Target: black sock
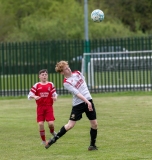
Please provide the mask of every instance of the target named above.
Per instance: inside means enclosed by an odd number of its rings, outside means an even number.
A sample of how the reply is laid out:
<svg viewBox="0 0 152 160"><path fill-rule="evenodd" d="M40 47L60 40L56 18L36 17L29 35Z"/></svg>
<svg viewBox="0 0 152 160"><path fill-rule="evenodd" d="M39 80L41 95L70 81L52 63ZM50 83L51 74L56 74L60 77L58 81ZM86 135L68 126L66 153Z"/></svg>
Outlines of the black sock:
<svg viewBox="0 0 152 160"><path fill-rule="evenodd" d="M61 137L67 132L64 126L63 126L57 134L55 138L55 140L59 139Z"/></svg>
<svg viewBox="0 0 152 160"><path fill-rule="evenodd" d="M90 135L91 139L90 146L95 146L97 134L97 129L92 129L91 127L90 131Z"/></svg>

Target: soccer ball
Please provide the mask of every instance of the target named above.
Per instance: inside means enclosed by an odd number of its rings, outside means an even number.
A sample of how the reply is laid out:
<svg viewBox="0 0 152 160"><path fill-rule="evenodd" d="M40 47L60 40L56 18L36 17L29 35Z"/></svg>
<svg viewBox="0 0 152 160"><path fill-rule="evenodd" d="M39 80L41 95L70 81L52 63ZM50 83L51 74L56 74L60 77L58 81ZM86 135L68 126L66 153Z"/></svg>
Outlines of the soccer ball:
<svg viewBox="0 0 152 160"><path fill-rule="evenodd" d="M102 22L104 19L104 14L102 10L98 9L94 10L91 14L91 19L95 22Z"/></svg>

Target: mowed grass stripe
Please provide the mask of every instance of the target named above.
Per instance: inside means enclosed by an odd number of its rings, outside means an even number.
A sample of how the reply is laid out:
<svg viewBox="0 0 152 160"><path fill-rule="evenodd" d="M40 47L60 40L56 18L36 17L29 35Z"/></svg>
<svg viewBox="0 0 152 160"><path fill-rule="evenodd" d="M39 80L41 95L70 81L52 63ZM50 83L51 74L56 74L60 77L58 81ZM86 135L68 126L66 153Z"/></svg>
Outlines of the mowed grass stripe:
<svg viewBox="0 0 152 160"><path fill-rule="evenodd" d="M94 103L96 107L98 122L98 132L97 145L100 150L91 152L87 151L90 139L89 135L90 125L84 113L82 120L78 121L75 127L67 133L47 150L39 143L41 143L36 122L35 105L35 101L29 101L26 99L5 99L0 101L1 106L0 109L0 124L1 128L0 145L0 150L1 160L36 160L34 159L43 160L47 159L68 160L117 160L129 160L152 159L152 142L151 138L152 132L152 117L151 119L152 111L152 101L150 95L140 96L142 95L132 96L126 95L122 96L109 94L105 95L100 94L94 96ZM58 101L54 104L56 121L55 119L55 128L57 132L63 125L67 123L71 109L71 97L65 97L59 96ZM46 124L46 129L47 139L50 139L49 131Z"/></svg>

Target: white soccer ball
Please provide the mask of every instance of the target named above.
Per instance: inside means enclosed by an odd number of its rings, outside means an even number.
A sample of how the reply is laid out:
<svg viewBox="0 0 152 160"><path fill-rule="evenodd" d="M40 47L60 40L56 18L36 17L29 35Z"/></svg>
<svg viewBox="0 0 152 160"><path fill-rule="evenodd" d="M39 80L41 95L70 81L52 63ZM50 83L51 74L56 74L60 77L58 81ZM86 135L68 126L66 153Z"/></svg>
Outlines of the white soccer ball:
<svg viewBox="0 0 152 160"><path fill-rule="evenodd" d="M102 11L103 10L98 9L94 10L91 14L91 19L95 22L102 22L104 19L104 12Z"/></svg>

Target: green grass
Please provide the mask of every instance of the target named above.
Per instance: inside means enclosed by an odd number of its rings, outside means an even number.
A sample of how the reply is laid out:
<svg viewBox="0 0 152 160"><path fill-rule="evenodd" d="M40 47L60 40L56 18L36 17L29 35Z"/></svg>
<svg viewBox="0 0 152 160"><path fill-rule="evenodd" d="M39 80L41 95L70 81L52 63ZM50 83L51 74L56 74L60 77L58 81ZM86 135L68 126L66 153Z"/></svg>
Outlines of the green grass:
<svg viewBox="0 0 152 160"><path fill-rule="evenodd" d="M35 118L35 101L29 101L25 98L4 99L0 101L1 106L0 109L0 124L1 128L0 133L0 160L46 160L50 159L61 160L128 160L152 160L152 139L151 141L152 133L152 105L151 92L138 92L140 93L129 92L125 93L96 94L93 95L93 97L97 112L98 122L98 132L97 145L100 149L97 151L86 151L89 144L89 122L84 114L82 120L77 122L76 126L68 132L47 150L43 146L39 145L41 141L39 136L38 129ZM55 124L56 131L58 131L63 125L67 123L71 109L71 96L59 96L57 101L54 106L56 119ZM46 129L47 139L50 138L49 131L46 124Z"/></svg>

